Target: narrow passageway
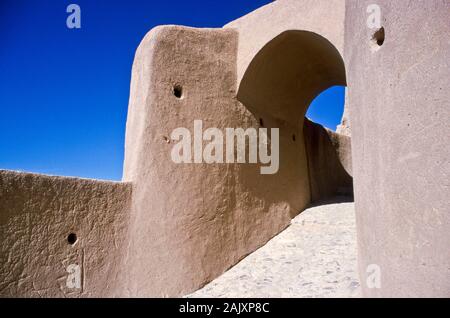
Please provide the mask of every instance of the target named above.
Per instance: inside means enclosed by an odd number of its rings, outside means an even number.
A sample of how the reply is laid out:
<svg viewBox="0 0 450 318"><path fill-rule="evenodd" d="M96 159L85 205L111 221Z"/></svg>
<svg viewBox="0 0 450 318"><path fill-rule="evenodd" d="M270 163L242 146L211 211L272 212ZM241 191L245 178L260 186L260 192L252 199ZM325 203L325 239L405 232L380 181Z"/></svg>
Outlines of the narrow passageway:
<svg viewBox="0 0 450 318"><path fill-rule="evenodd" d="M332 200L337 203L328 202L309 208L293 220L291 226L270 241L264 246L247 257L227 272L203 288L188 296L189 297L305 297L360 297L359 281L357 274L356 237L354 203L341 200Z"/></svg>

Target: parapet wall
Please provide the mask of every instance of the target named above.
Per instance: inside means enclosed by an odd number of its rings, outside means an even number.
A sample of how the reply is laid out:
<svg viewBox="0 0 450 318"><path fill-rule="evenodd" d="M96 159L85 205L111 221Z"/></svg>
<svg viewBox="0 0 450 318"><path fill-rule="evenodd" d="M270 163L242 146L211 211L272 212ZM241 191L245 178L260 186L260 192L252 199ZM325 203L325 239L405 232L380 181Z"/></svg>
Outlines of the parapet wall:
<svg viewBox="0 0 450 318"><path fill-rule="evenodd" d="M117 295L118 289L116 283L120 277L125 246L124 238L127 232L131 194L131 184L107 182L83 179L47 176L34 174L0 170L0 297L79 297L100 296L109 297ZM70 272L80 270L80 288L67 288L78 282L70 281Z"/></svg>

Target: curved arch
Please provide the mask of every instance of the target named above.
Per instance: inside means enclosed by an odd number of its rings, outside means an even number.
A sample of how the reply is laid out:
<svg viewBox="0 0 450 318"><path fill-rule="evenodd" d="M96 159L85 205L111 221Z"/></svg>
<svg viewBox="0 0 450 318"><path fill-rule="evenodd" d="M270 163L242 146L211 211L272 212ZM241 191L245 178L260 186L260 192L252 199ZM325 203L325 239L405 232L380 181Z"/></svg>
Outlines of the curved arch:
<svg viewBox="0 0 450 318"><path fill-rule="evenodd" d="M331 197L342 191L351 195L352 179L343 166L343 162L336 151L337 148L346 148L341 152L349 153L349 141L305 119L305 114L312 101L323 91L333 86L346 86L346 74L344 61L339 51L330 41L318 34L307 31L290 30L282 33L266 44L256 55L245 72L238 90L237 98L259 121L261 126L279 128L280 136L280 169L272 184L278 184L279 191L293 207L302 207L305 203ZM264 188L266 192L270 190L271 184Z"/></svg>
<svg viewBox="0 0 450 318"><path fill-rule="evenodd" d="M345 65L340 53L332 43L323 37L315 33L307 31L290 30L282 33L265 45L254 58L247 69L240 84L237 97L252 113L266 114L277 119L285 121L291 124L302 124L307 108L316 96L329 87L337 85L346 86Z"/></svg>

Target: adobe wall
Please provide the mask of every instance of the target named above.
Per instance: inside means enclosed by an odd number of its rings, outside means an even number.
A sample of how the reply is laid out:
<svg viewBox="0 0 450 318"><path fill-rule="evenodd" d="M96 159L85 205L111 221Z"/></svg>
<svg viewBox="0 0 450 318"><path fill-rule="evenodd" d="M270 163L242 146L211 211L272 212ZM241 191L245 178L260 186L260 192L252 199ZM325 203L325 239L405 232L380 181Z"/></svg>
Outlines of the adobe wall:
<svg viewBox="0 0 450 318"><path fill-rule="evenodd" d="M296 181L290 167L296 164L295 160L285 161L277 175L260 175L260 164L175 164L170 155L175 142L170 139L171 132L178 127L186 127L192 131L194 120L203 120L204 129L212 127L221 129L259 127L259 121L249 111L236 101L236 64L237 34L234 30L220 29L198 29L170 26L153 29L146 37L137 52L133 75L129 117L140 121L127 127L127 154L124 169L125 180L134 182L134 191L129 255L126 261L128 275L125 285L130 295L147 296L178 296L194 291L217 276L262 245L288 225L292 217L299 213L309 202L308 186L305 178ZM282 181L292 184L304 182L303 193L282 186ZM174 84L182 86L184 95L178 99L173 93ZM134 153L128 152L137 136L141 139ZM294 148L290 131L288 136L282 136ZM280 184L280 188L274 188L271 184ZM147 92L139 87L150 87Z"/></svg>
<svg viewBox="0 0 450 318"><path fill-rule="evenodd" d="M248 81L242 98L237 98L242 70L272 37L266 33L253 35L253 46L245 49L249 28L253 23L271 15L272 4L257 11L258 19L252 14L223 29L198 29L176 26L160 26L148 33L137 50L133 70L127 127L124 181L133 182L133 196L128 253L124 265L126 269L124 285L127 295L140 296L179 296L192 292L219 275L288 226L291 219L306 208L311 200L305 145L303 137L303 118L309 101L324 88L315 81L303 81L310 86L304 97L305 107L299 107L288 117L275 115L276 105L254 104L252 80ZM194 120L203 120L204 129L211 127L219 128L280 127L280 169L276 175L261 175L259 164L175 164L169 155L175 142L170 137L171 132L178 127L186 127L192 131ZM327 27L315 20L325 8L330 9L329 1L309 1L299 6L294 1L286 1L290 8L280 7L283 25L272 22L278 28L269 32L275 37L281 32L295 27L294 21L298 21L292 6L298 9L307 9L316 15L308 19L302 27L317 30L327 29L326 34L343 49L343 2L335 1L337 6ZM326 85L345 84L345 73L339 52L331 42L308 32L286 34L288 47L294 48L303 43L313 43L315 51L306 53L300 62L306 64L315 53L327 54L338 60L337 65L325 70ZM183 94L181 98L174 97L174 86L182 87ZM271 73L281 76L287 65ZM282 103L291 104L294 96L288 96ZM291 50L290 57L295 57L296 50ZM267 55L261 56L263 63ZM245 54L249 59L241 60ZM257 65L253 70L258 73Z"/></svg>
<svg viewBox="0 0 450 318"><path fill-rule="evenodd" d="M353 168L357 221L360 273L364 296L403 297L450 297L450 252L449 176L450 130L449 85L450 27L449 20L450 2L439 0L415 1L377 1L382 11L382 24L385 29L385 43L375 52L371 40L375 31L365 26L368 15L364 12L372 1L347 0L345 57L348 74L349 92L349 106L352 134ZM369 288L365 283L371 273L365 272L370 264L378 265L381 271L381 288Z"/></svg>
<svg viewBox="0 0 450 318"><path fill-rule="evenodd" d="M125 246L124 239L128 224L129 206L131 195L131 185L126 183L117 183L74 178L56 177L0 170L0 297L67 297L112 296L117 295L117 281L121 274L123 254ZM80 289L68 288L67 281L71 264L80 265L81 282ZM76 234L78 240L72 245L68 243L68 235L72 233Z"/></svg>
<svg viewBox="0 0 450 318"><path fill-rule="evenodd" d="M223 128L250 124L245 114L240 113L233 98L236 90L235 54L237 43L236 31L230 30L198 29L175 26L162 26L154 29L147 34L137 50L133 69L126 137L126 151L124 167L124 180L133 182L134 187L129 242L129 252L125 260L126 264L124 288L131 296L180 296L190 292L216 277L257 246L257 236L263 234L246 228L244 224L257 222L248 218L252 212L246 213L246 200L238 200L240 183L236 180L242 173L242 168L237 165L213 164L175 164L170 157L175 141L171 141L171 133L175 128L186 127L193 133L194 120L203 120L204 129L211 127ZM175 85L182 86L182 97L178 98L172 93ZM272 231L280 221L275 221L265 229Z"/></svg>
<svg viewBox="0 0 450 318"><path fill-rule="evenodd" d="M304 134L307 158L311 197L312 202L335 198L337 195L353 197L353 181L351 176L346 170L344 166L351 150L349 137L341 135L328 130L322 126L306 119L304 126Z"/></svg>

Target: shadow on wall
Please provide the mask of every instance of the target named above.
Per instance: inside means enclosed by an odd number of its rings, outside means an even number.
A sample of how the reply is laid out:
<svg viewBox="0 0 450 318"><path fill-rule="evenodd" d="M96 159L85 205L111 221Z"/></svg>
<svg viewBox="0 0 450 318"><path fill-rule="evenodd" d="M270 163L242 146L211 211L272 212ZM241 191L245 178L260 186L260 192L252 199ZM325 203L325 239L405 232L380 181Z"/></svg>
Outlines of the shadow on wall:
<svg viewBox="0 0 450 318"><path fill-rule="evenodd" d="M320 125L305 118L304 131L305 144L307 156L311 195L311 202L315 203L319 201L332 199L337 196L343 196L350 199L353 198L353 180L350 167L344 167L346 164L346 157L351 153L350 142L350 137L344 136L327 129Z"/></svg>

